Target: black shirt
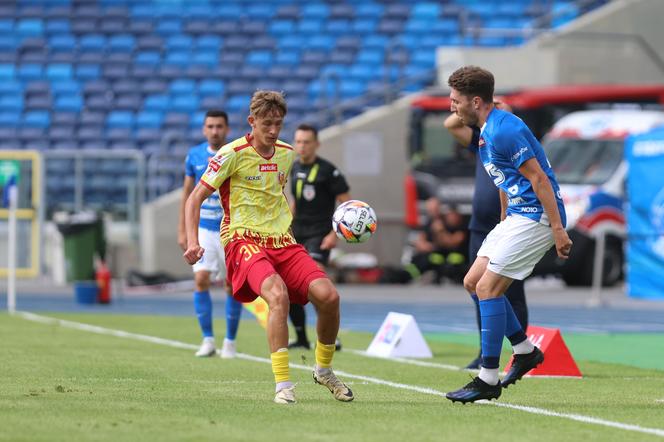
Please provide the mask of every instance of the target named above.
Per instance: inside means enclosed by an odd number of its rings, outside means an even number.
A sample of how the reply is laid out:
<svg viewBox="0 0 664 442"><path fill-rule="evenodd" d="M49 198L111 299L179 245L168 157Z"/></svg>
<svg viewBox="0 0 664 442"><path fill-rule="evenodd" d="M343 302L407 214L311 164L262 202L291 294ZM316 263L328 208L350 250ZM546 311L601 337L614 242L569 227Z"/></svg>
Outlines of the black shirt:
<svg viewBox="0 0 664 442"><path fill-rule="evenodd" d="M476 154L475 185L472 206L472 214L469 226L470 230L488 233L500 222L500 199L497 188L484 168L478 152L479 144L480 128L473 127L473 135L471 143L468 148Z"/></svg>
<svg viewBox="0 0 664 442"><path fill-rule="evenodd" d="M349 187L343 175L333 164L318 156L312 164L303 164L298 161L294 163L291 173L291 188L295 201L295 214L292 226L294 237L298 238L328 234L332 228L332 216L336 206L336 197L340 194L348 192Z"/></svg>

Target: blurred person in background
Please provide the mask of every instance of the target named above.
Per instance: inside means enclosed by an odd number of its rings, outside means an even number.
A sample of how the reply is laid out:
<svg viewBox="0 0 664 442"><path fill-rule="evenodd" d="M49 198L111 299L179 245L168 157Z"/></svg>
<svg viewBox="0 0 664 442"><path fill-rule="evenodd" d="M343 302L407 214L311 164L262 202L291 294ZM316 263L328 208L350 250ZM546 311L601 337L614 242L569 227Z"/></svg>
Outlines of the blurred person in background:
<svg viewBox="0 0 664 442"><path fill-rule="evenodd" d="M476 126L469 126L464 124L456 113L452 113L444 122L445 127L459 143L474 153L476 157L476 167L471 219L469 225L470 238L469 243L469 262L474 262L478 251L489 232L500 222L501 216L500 199L498 189L484 169L478 150L478 146L480 135L480 128ZM528 313L523 280L514 280L505 293L523 330L527 330L528 324ZM478 296L472 293L471 297L475 305L478 333L481 333L481 319ZM479 369L481 362L481 344L477 357L467 365L466 369ZM498 99L494 99L495 108L511 112L511 107Z"/></svg>
<svg viewBox="0 0 664 442"><path fill-rule="evenodd" d="M292 228L296 241L304 246L308 253L323 270L328 263L330 252L336 245L337 237L332 228L332 216L337 205L351 199L348 185L344 176L334 164L317 155L320 146L317 129L311 125L301 124L296 130L294 136L294 147L298 157L291 172L291 189L294 199L291 203L293 218ZM306 330L306 316L304 306L291 302L289 316L296 333L296 339L289 343L289 348L298 348L311 349ZM335 343L337 351L341 349L341 342L337 339Z"/></svg>
<svg viewBox="0 0 664 442"><path fill-rule="evenodd" d="M223 210L220 203L219 194L215 192L204 201L200 209L200 218L198 234L199 243L205 248L205 253L199 261L193 265L195 289L194 296L194 306L203 337L202 343L195 355L199 357L208 357L216 354L216 347L213 329L213 307L210 292L211 278L218 276L225 280L226 272L224 250L219 237ZM185 175L178 227L178 243L184 252L187 248L185 221L185 204L187 199L207 168L210 160L225 143L229 130L227 113L220 110L209 110L205 115L202 132L207 141L190 148L185 160ZM227 329L221 350L221 358L232 358L236 356L236 345L235 340L243 305L228 294L225 307Z"/></svg>
<svg viewBox="0 0 664 442"><path fill-rule="evenodd" d="M426 272L434 271L434 281L439 284L444 277L460 284L467 268L466 252L468 248L467 241L468 237L463 217L457 210L454 205L447 205L443 211L440 200L433 196L426 200L425 205L427 220L412 242L413 253L409 264L402 268L386 268L380 282L405 284L418 279Z"/></svg>
<svg viewBox="0 0 664 442"><path fill-rule="evenodd" d="M292 147L278 139L287 111L287 104L281 92L258 90L252 96L247 120L252 129L250 133L222 147L210 162L206 171L188 199L185 208L187 248L182 258L193 266L203 255L205 250L198 241L198 230L200 207L218 189L225 212L221 228L221 238L225 248L228 278L232 287L232 295L236 300L248 303L260 296L268 305L267 335L275 384L275 404L295 404L295 384L289 379L288 312L291 303L305 304L311 300L318 312L317 331L318 336L315 352L316 363L312 374L315 382L326 387L337 400L347 402L354 400L353 392L333 373L332 364L340 321L339 296L335 286L302 245L297 244L291 232L292 214L284 191L296 154Z"/></svg>

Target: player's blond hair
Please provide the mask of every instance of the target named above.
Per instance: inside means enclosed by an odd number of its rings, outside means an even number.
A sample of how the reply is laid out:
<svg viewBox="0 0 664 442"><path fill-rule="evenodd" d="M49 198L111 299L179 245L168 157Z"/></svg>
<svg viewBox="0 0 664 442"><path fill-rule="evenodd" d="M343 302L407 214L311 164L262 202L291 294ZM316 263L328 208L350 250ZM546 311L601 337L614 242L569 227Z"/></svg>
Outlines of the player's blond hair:
<svg viewBox="0 0 664 442"><path fill-rule="evenodd" d="M284 118L287 113L287 105L283 93L275 91L263 90L257 90L253 95L250 104L250 114L256 117L264 117L275 113Z"/></svg>

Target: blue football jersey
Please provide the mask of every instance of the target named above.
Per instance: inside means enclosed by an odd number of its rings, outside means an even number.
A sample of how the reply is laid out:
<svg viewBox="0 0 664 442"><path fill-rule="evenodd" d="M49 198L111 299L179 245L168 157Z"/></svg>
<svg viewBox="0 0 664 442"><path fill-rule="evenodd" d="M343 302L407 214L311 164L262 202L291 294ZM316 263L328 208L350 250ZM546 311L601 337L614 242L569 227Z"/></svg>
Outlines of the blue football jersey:
<svg viewBox="0 0 664 442"><path fill-rule="evenodd" d="M185 172L186 176L194 178L195 183L199 183L198 182L207 169L209 160L216 154L216 151L210 149L208 143L205 142L191 148L188 152L185 162ZM201 206L199 227L218 232L223 215L223 210L219 198L219 192L214 192L209 198L205 200Z"/></svg>
<svg viewBox="0 0 664 442"><path fill-rule="evenodd" d="M508 196L507 215L517 214L547 225L550 224L542 205L534 191L529 180L519 172L519 167L529 159L535 158L548 177L554 193L563 226L566 226L566 215L558 183L548 160L541 145L523 121L513 114L494 108L490 113L485 124L482 128L479 141L479 153L484 167L496 186Z"/></svg>

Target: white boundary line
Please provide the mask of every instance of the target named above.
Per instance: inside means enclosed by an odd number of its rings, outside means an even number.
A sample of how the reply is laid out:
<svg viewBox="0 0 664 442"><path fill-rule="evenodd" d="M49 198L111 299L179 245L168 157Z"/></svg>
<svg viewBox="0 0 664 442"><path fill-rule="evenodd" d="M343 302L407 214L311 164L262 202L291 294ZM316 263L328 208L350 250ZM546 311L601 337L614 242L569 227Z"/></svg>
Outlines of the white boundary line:
<svg viewBox="0 0 664 442"><path fill-rule="evenodd" d="M15 315L31 321L48 324L105 335L113 336L130 339L184 349L198 349L196 345L168 339L118 330L71 321L48 317L27 312L17 311ZM517 405L501 402L478 401L478 404L491 405L518 410L534 414L562 418L589 424L604 426L624 430L664 437L664 429L651 428L611 421L582 415L556 412L540 408ZM335 372L344 377L381 385L443 397L447 393L430 388L398 383L376 378L353 374L342 371ZM237 357L241 359L270 364L272 360L247 354L238 353ZM309 371L313 368L304 365L291 363L290 367ZM445 364L435 364L435 366L442 366ZM420 363L424 361L408 361Z"/></svg>

